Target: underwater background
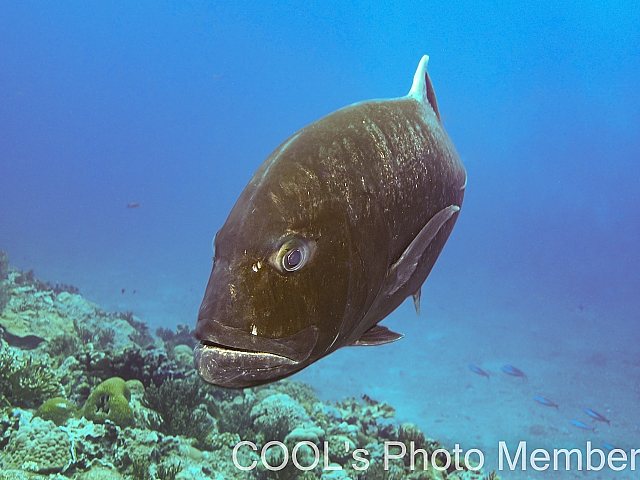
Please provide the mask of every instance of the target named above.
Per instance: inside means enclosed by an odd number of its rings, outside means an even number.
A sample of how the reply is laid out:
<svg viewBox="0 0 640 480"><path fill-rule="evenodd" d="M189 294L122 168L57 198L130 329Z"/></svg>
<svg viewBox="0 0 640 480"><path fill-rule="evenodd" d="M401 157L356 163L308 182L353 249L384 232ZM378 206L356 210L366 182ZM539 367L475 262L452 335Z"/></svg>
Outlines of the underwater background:
<svg viewBox="0 0 640 480"><path fill-rule="evenodd" d="M83 297L109 312L131 312L153 331L187 325L193 329L211 267L211 240L257 166L289 135L322 116L357 101L406 95L422 54L430 55L429 68L443 123L468 170L466 197L457 224L422 291L422 314L417 317L409 300L383 322L406 338L382 347L342 349L290 378L310 385L321 400L333 403L364 396L394 406L397 421L412 423L447 447L478 448L486 455L485 470L497 469L498 441L546 449L610 445L627 451L640 447L640 249L640 11L636 2L485 1L439 2L57 2L8 0L0 8L0 249L8 252L11 266L46 282L77 286ZM499 473L505 478L575 478L637 478L631 470L537 472L529 470ZM526 373L526 379L504 374L502 366L511 364ZM611 423L594 421L583 409L601 412ZM535 402L535 395L554 401L558 409ZM490 375L489 381L468 368L477 365ZM575 427L572 419L596 430Z"/></svg>

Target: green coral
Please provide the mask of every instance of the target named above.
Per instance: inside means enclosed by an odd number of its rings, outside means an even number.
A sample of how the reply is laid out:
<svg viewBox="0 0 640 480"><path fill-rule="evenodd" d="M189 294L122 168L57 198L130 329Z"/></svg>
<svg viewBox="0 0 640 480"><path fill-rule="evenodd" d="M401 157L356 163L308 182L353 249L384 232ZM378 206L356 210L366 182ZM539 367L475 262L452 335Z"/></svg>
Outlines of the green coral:
<svg viewBox="0 0 640 480"><path fill-rule="evenodd" d="M45 420L51 420L58 426L62 425L67 422L68 419L75 417L77 410L74 403L62 397L55 397L44 402L39 408L37 413L39 417L43 418Z"/></svg>
<svg viewBox="0 0 640 480"><path fill-rule="evenodd" d="M92 392L87 400L82 412L84 417L96 423L104 423L108 420L123 428L133 426L134 422L134 418L133 411L129 403L131 396L130 390L123 379L119 377L112 377L98 385Z"/></svg>

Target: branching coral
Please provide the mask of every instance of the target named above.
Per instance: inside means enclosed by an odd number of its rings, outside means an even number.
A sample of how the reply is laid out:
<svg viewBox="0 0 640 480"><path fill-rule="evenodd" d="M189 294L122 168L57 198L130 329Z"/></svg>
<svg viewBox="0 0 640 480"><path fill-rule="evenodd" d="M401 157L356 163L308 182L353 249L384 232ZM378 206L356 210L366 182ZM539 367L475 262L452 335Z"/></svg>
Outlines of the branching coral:
<svg viewBox="0 0 640 480"><path fill-rule="evenodd" d="M0 281L7 279L8 275L8 270L9 260L7 252L3 250L0 250Z"/></svg>
<svg viewBox="0 0 640 480"><path fill-rule="evenodd" d="M207 419L207 413L199 408L206 400L205 383L198 377L194 376L183 380L167 380L159 387L152 385L147 388L143 400L144 405L154 410L160 415L162 422L152 422L151 428L167 435L180 435L197 439L199 446L206 446L206 439L212 431L212 426Z"/></svg>
<svg viewBox="0 0 640 480"><path fill-rule="evenodd" d="M52 357L60 357L64 359L72 355L77 352L80 345L76 337L68 334L64 334L53 338L48 343L46 349Z"/></svg>
<svg viewBox="0 0 640 480"><path fill-rule="evenodd" d="M132 473L131 475L134 480L151 480L152 478L149 469L151 462L148 458L138 457L133 460L131 468L132 468Z"/></svg>
<svg viewBox="0 0 640 480"><path fill-rule="evenodd" d="M484 476L482 480L500 480L500 478L497 474L495 470L492 470L488 475Z"/></svg>
<svg viewBox="0 0 640 480"><path fill-rule="evenodd" d="M168 351L172 350L176 345L183 344L193 348L196 346L196 342L194 334L194 330L189 329L188 325L178 324L175 334L170 328L166 328L159 327L156 331L156 336L163 340Z"/></svg>
<svg viewBox="0 0 640 480"><path fill-rule="evenodd" d="M160 465L157 467L156 474L159 480L175 480L177 474L181 472L183 468L180 462L178 464L169 466L164 465Z"/></svg>
<svg viewBox="0 0 640 480"><path fill-rule="evenodd" d="M253 431L253 421L250 414L254 403L246 399L248 398L237 396L238 401L228 401L222 402L225 408L221 408L219 416L216 417L218 422L217 425L220 432L238 433L241 438L251 438L256 435Z"/></svg>
<svg viewBox="0 0 640 480"><path fill-rule="evenodd" d="M12 405L27 408L33 408L39 406L45 400L61 393L61 387L55 375L48 366L41 362L33 360L33 356L25 359L19 359L10 352L4 351L0 355L0 389Z"/></svg>
<svg viewBox="0 0 640 480"><path fill-rule="evenodd" d="M124 320L136 330L135 334L130 336L131 340L143 348L153 344L153 340L147 324L143 321L136 319L132 311L126 311L118 314L119 318Z"/></svg>
<svg viewBox="0 0 640 480"><path fill-rule="evenodd" d="M114 341L117 332L113 328L109 327L104 329L99 330L97 337L98 342L101 348L105 348Z"/></svg>
<svg viewBox="0 0 640 480"><path fill-rule="evenodd" d="M86 327L78 322L77 319L74 319L74 326L78 337L81 343L85 344L91 342L93 338L93 333Z"/></svg>

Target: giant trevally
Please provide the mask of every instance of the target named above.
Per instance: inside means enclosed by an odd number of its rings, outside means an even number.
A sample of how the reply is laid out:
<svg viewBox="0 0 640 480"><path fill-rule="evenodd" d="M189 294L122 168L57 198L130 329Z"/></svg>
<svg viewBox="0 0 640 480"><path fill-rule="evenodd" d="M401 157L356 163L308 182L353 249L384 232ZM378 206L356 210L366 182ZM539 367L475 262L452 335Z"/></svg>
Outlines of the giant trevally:
<svg viewBox="0 0 640 480"><path fill-rule="evenodd" d="M207 382L226 387L239 388L267 383L291 375L341 347L349 345L380 345L403 337L378 324L410 295L418 308L421 289L457 220L467 182L465 169L440 120L435 94L427 72L427 55L420 62L409 94L401 98L360 102L327 115L290 136L258 167L214 239L213 267L198 315L195 335L200 342L195 351L196 368Z"/></svg>

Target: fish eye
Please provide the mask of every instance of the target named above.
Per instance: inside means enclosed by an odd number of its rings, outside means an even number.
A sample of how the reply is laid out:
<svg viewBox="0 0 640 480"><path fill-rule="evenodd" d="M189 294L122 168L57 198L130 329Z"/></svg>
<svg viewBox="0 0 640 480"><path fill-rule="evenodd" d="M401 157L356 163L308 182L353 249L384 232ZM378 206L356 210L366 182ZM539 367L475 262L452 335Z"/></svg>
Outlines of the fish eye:
<svg viewBox="0 0 640 480"><path fill-rule="evenodd" d="M296 238L284 242L276 254L274 264L279 270L286 272L291 272L298 271L307 264L311 255L311 250L306 241Z"/></svg>
<svg viewBox="0 0 640 480"><path fill-rule="evenodd" d="M303 254L299 248L295 248L287 252L283 258L283 268L288 271L294 271L300 267L303 259Z"/></svg>

